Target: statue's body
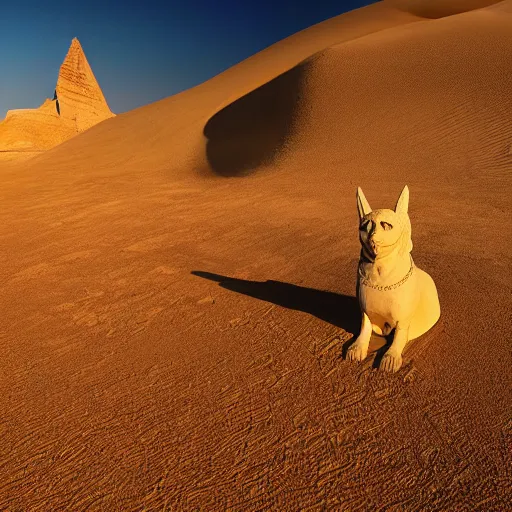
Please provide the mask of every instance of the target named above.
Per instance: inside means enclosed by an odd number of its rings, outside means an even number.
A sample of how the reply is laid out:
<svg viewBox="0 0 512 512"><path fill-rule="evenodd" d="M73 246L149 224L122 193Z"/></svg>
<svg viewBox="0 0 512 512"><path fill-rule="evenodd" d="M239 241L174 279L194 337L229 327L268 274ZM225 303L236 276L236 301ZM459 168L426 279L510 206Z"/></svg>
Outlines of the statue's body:
<svg viewBox="0 0 512 512"><path fill-rule="evenodd" d="M412 249L411 228L408 212L409 193L407 185L403 190L394 210L382 209L373 212L360 187L357 192L357 202L360 224L360 239L362 246L358 270L357 293L362 313L362 324L360 334L347 353L347 359L353 361L361 361L366 358L372 331L379 335L388 335L395 328L393 341L381 361L380 368L394 372L401 367L403 350L408 341L418 337L433 327L440 317L440 308L436 287L431 277L425 272L415 266L410 253Z"/></svg>

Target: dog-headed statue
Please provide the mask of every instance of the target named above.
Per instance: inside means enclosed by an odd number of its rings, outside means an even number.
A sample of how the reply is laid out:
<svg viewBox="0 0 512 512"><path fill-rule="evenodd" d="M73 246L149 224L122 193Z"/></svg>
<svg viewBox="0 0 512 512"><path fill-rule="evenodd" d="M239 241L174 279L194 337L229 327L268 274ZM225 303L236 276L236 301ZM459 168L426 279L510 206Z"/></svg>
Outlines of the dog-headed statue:
<svg viewBox="0 0 512 512"><path fill-rule="evenodd" d="M395 372L402 366L402 353L406 344L411 340L423 334L436 324L440 316L440 307L435 283L427 273L415 266L412 257L411 223L408 214L409 190L405 185L394 210L386 209L372 210L361 189L357 189L357 208L359 216L359 238L362 246L358 268L357 293L362 315L361 333L347 351L347 359L351 361L361 361L366 358L372 331L379 336L387 336L394 330L393 341L381 360L380 368L387 371Z"/></svg>

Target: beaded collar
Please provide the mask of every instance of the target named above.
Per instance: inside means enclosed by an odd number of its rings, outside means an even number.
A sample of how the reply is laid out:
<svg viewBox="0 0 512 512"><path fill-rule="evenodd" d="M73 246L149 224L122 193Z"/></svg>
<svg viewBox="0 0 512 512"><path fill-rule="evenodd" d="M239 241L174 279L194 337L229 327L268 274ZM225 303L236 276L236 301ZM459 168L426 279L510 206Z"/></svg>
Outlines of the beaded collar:
<svg viewBox="0 0 512 512"><path fill-rule="evenodd" d="M414 265L413 263L412 256L410 256L411 266L407 274L399 281L391 285L381 286L383 285L376 285L372 283L362 275L361 270L361 266L359 266L358 271L359 271L360 283L364 285L380 291L386 291L398 288L408 280L412 274L414 269Z"/></svg>

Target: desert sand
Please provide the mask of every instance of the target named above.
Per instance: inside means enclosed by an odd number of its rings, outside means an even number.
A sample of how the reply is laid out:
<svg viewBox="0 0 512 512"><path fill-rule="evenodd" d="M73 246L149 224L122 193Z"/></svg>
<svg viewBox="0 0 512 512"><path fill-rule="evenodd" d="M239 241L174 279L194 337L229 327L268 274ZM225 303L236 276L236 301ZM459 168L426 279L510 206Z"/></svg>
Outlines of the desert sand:
<svg viewBox="0 0 512 512"><path fill-rule="evenodd" d="M334 18L290 37L191 90L107 120L32 159L0 163L0 299L2 352L0 382L0 509L11 511L153 510L186 511L507 511L511 502L511 238L508 226L512 168L512 0L497 2L453 2L453 10L436 11L434 2L381 2ZM360 247L355 192L360 185L374 208L392 205L405 184L409 186L414 261L435 279L442 311L438 325L405 348L402 368L394 375L376 369L385 342L373 336L368 359L359 365L344 360L344 351L359 330L360 314L354 291Z"/></svg>

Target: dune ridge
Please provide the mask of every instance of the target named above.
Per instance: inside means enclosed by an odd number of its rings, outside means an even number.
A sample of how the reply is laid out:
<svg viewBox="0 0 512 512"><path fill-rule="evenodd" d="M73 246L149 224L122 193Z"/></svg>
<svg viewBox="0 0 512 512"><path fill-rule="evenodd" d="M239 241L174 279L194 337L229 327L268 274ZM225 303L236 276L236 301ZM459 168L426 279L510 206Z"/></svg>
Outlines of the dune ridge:
<svg viewBox="0 0 512 512"><path fill-rule="evenodd" d="M311 55L336 43L364 36L370 33L391 27L423 20L416 16L399 10L383 1L342 15L318 24L275 44L204 83L190 90L121 115L88 131L86 138L81 137L79 143L70 145L71 141L52 149L52 151L37 157L37 165L43 165L46 160L54 165L61 160L66 161L68 151L73 151L85 166L87 159L96 160L94 147L100 140L103 147L102 165L112 166L117 162L126 166L126 148L130 148L130 165L173 166L173 172L180 172L181 163L193 160L200 167L204 161L198 154L205 143L202 132L209 118L228 105L292 68ZM179 132L183 143L173 148L173 162L169 162L167 155L169 140ZM146 125L152 127L147 137L141 135ZM167 123L167 116L172 116L175 122Z"/></svg>

